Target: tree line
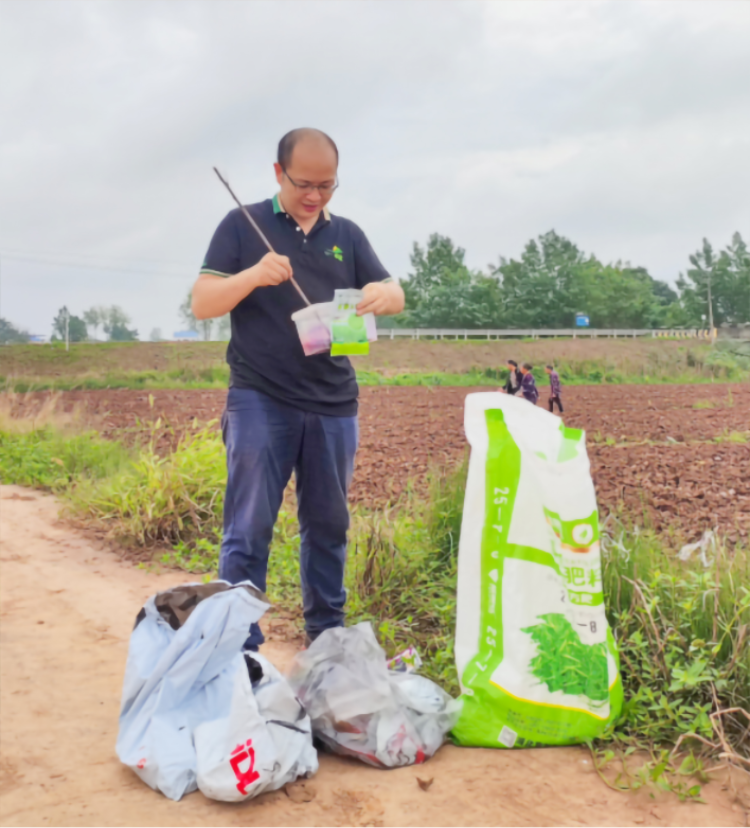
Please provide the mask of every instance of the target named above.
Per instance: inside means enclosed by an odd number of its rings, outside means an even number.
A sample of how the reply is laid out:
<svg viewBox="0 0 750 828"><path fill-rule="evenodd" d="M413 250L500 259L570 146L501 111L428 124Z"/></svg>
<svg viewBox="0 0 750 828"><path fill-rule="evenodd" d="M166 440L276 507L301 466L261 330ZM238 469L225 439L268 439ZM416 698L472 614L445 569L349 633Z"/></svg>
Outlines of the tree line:
<svg viewBox="0 0 750 828"><path fill-rule="evenodd" d="M471 269L465 264L465 249L455 246L449 237L433 233L424 248L415 242L410 257L412 270L401 283L406 295L406 309L393 323L403 327L481 328L573 328L577 312L589 316L591 328L643 328L708 327L710 286L713 325L750 323L750 253L740 234L735 233L729 246L717 253L707 239L689 259L690 266L677 278L676 289L650 275L646 269L619 262L604 265L594 254L586 255L577 245L552 230L527 243L519 259L500 258L497 265L490 265L486 272Z"/></svg>
<svg viewBox="0 0 750 828"><path fill-rule="evenodd" d="M587 315L593 328L706 328L712 313L714 326L750 324L750 252L740 233L735 233L727 247L717 252L706 238L700 249L688 257L689 265L676 281L676 289L650 275L646 269L619 262L605 264L592 254L586 255L576 244L552 230L528 242L518 260L502 258L484 271L470 269L465 263L465 250L455 245L449 237L433 233L424 247L415 242L410 258L411 270L401 282L406 295L406 311L392 320L381 320L379 324L428 328L571 328L578 312ZM78 317L62 307L53 321L52 341L65 341L67 316L69 338L72 343L98 339L99 329L109 341L137 341L138 331L129 327L132 321L120 307L93 306ZM190 292L179 307L180 321L205 339L229 339L229 315L216 320L196 320L191 309ZM0 317L0 344L28 341L30 335ZM162 339L159 328L149 334L152 342Z"/></svg>
<svg viewBox="0 0 750 828"><path fill-rule="evenodd" d="M61 307L52 323L51 342L58 342L78 342L101 341L100 334L104 340L123 342L140 340L137 329L130 327L131 319L125 311L117 305L107 306L91 306L79 316L70 312L66 306ZM179 309L181 319L190 329L202 333L205 339L210 339L213 332L217 331L220 337L229 338L228 315L220 320L197 321L190 310L190 293L188 297ZM4 318L0 318L0 344L24 343L31 339L28 332L17 327ZM154 328L149 335L150 341L161 341L163 337L159 328Z"/></svg>
<svg viewBox="0 0 750 828"><path fill-rule="evenodd" d="M81 317L70 313L65 305L61 308L53 321L51 341L65 341L67 336L70 342L82 342L99 339L98 333L100 328L108 341L138 341L138 330L129 328L131 319L120 306L111 306L94 306L83 312Z"/></svg>
<svg viewBox="0 0 750 828"><path fill-rule="evenodd" d="M125 311L117 305L107 306L91 306L79 316L71 313L66 306L60 308L52 323L51 341L58 342L70 341L75 342L100 341L99 334L100 329L103 338L109 341L136 341L140 338L136 329L128 327L131 323L131 319ZM0 344L8 344L28 342L30 338L29 333L16 327L6 319L0 318ZM152 339L156 333L158 339L162 338L156 328L152 333Z"/></svg>

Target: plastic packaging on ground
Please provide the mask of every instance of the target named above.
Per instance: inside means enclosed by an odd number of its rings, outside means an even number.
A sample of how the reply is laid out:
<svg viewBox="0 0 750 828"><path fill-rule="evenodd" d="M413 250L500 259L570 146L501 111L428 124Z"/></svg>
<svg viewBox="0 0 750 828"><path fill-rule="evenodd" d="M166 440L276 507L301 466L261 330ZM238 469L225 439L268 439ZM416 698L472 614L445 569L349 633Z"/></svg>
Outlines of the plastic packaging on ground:
<svg viewBox="0 0 750 828"><path fill-rule="evenodd" d="M208 584L189 584L152 596L139 613L131 637L123 691L117 747L118 757L152 788L175 800L198 788L209 798L237 802L277 788L301 776L311 776L318 768L317 754L312 744L311 722L285 678L262 655L240 652L250 624L258 621L268 607L263 595L248 582L234 585L219 580Z"/></svg>
<svg viewBox="0 0 750 828"><path fill-rule="evenodd" d="M307 649L296 656L289 673L289 681L311 718L314 735L336 753L355 757L375 767L390 768L424 762L438 750L456 721L460 704L431 681L412 672L396 672L388 669L385 654L376 639L370 624L364 622L352 627L325 630ZM414 656L407 651L407 659Z"/></svg>
<svg viewBox="0 0 750 828"><path fill-rule="evenodd" d="M461 744L505 748L578 743L598 737L620 713L623 695L616 646L606 618L603 600L598 512L583 431L566 428L558 418L515 397L499 393L477 393L466 396L465 428L471 451L459 547L457 605L456 660L464 701L460 718L451 735Z"/></svg>
<svg viewBox="0 0 750 828"><path fill-rule="evenodd" d="M678 559L684 562L689 560L694 552L698 551L700 560L705 568L711 566L716 557L717 547L717 529L711 530L705 530L701 539L697 542L684 545L677 554ZM710 550L713 556L709 559L706 553Z"/></svg>
<svg viewBox="0 0 750 828"><path fill-rule="evenodd" d="M387 661L387 667L389 671L408 673L416 672L422 665L421 657L415 647L411 646Z"/></svg>

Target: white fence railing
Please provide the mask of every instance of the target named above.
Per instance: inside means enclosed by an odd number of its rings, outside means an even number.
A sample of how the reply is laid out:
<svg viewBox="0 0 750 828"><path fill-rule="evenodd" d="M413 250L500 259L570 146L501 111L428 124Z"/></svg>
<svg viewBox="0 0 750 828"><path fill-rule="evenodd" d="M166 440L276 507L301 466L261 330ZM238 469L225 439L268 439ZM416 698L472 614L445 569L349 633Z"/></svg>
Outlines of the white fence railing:
<svg viewBox="0 0 750 828"><path fill-rule="evenodd" d="M383 339L407 338L416 339L480 339L487 340L513 338L530 338L535 339L555 337L588 338L635 338L639 337L680 338L701 338L710 339L710 331L706 330L608 329L579 328L563 329L424 329L390 328L388 329L378 329L378 338Z"/></svg>

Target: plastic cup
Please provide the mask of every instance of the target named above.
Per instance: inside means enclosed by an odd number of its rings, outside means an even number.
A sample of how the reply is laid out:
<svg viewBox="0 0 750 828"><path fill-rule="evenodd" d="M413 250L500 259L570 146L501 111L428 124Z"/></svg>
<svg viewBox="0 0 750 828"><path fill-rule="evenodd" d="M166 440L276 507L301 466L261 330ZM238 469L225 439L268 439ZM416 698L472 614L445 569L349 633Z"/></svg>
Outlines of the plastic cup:
<svg viewBox="0 0 750 828"><path fill-rule="evenodd" d="M334 302L319 303L308 306L292 315L292 319L295 323L303 350L306 356L328 352L331 346L331 327Z"/></svg>

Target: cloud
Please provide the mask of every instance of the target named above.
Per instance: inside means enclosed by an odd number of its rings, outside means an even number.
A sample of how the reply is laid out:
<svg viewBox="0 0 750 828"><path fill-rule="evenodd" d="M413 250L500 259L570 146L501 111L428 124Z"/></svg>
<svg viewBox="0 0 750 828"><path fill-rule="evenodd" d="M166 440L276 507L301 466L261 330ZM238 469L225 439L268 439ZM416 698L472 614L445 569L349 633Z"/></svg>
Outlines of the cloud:
<svg viewBox="0 0 750 828"><path fill-rule="evenodd" d="M0 314L44 334L62 303L79 312L93 304L122 304L144 337L153 326L169 333L178 328L177 307L190 287L215 225L232 206L210 169L215 164L225 171L243 199L260 200L275 191L271 167L278 137L294 126L315 125L333 134L341 150L341 187L331 207L361 224L392 273L405 274L412 242L442 231L466 249L470 265L482 267L500 255L517 256L528 239L553 227L603 259L626 259L671 282L705 235L720 246L750 225L748 150L750 146L750 5L736 2L512 2L494 3L184 2L164 3L4 2L0 8Z"/></svg>

